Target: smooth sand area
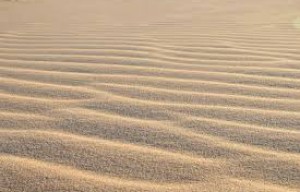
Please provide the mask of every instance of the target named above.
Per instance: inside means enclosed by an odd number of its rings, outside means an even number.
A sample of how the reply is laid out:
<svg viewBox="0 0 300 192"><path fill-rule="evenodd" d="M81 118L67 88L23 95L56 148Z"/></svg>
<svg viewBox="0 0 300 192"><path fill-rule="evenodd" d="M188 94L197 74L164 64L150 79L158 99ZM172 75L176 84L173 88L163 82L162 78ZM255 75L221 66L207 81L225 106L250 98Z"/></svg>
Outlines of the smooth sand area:
<svg viewBox="0 0 300 192"><path fill-rule="evenodd" d="M115 192L300 192L300 0L90 0L0 0L0 192Z"/></svg>

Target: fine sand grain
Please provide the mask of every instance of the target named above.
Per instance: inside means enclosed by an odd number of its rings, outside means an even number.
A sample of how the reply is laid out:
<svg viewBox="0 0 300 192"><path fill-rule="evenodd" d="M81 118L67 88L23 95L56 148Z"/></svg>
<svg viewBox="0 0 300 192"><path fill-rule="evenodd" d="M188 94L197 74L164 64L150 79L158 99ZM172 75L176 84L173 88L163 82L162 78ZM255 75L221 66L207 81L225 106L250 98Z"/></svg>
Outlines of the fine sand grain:
<svg viewBox="0 0 300 192"><path fill-rule="evenodd" d="M105 191L138 192L300 192L300 0L204 0L10 0L0 0L0 192L63 192L67 191L96 192Z"/></svg>

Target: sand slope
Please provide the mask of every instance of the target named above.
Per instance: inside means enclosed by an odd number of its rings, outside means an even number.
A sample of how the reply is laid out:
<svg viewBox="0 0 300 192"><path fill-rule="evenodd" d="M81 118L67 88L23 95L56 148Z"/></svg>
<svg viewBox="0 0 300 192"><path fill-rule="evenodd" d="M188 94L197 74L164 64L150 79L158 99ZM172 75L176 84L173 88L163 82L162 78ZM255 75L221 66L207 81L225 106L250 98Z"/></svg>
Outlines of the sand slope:
<svg viewBox="0 0 300 192"><path fill-rule="evenodd" d="M215 0L200 1L194 0L164 0L160 1L140 0L30 0L26 1L0 1L0 192L23 191L29 192L36 191L141 191L174 192L178 191L233 192L295 192L300 190L300 28L299 1L265 0L261 1Z"/></svg>

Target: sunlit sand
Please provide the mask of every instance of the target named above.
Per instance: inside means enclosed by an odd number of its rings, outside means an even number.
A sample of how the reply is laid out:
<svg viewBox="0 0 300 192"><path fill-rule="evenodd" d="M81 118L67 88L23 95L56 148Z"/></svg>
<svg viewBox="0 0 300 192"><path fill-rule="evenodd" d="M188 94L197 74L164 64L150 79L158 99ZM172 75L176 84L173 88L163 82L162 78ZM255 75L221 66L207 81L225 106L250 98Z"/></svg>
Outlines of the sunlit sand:
<svg viewBox="0 0 300 192"><path fill-rule="evenodd" d="M21 1L0 1L0 192L49 192L66 191L97 192L101 191L142 192L296 192L300 189L300 2L296 0L285 1L277 0L159 0L27 0Z"/></svg>

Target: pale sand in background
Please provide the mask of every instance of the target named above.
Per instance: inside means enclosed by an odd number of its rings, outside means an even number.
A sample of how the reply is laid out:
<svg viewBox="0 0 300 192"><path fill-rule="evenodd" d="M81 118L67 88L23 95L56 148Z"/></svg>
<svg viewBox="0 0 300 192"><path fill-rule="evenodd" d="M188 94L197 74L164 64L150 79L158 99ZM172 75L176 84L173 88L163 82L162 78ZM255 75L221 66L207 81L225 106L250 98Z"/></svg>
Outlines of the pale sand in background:
<svg viewBox="0 0 300 192"><path fill-rule="evenodd" d="M190 192L194 191L217 192L295 192L300 191L300 0L204 0L30 0L26 1L0 1L0 192L91 191L125 191Z"/></svg>

